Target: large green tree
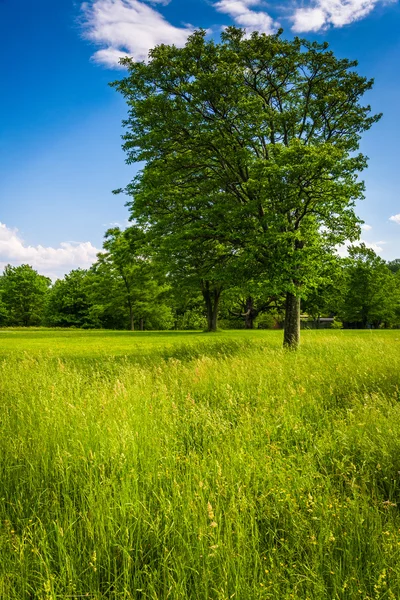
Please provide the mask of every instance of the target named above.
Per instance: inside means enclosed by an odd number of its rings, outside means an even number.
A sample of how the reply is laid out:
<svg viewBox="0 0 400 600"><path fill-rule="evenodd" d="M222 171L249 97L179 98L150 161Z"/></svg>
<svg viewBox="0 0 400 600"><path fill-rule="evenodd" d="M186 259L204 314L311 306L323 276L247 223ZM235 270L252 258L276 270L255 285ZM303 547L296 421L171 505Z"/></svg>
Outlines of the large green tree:
<svg viewBox="0 0 400 600"><path fill-rule="evenodd" d="M0 278L0 312L2 321L4 325L27 326L41 325L46 299L51 280L40 274L27 264L16 266L6 265L3 274Z"/></svg>
<svg viewBox="0 0 400 600"><path fill-rule="evenodd" d="M357 152L361 134L380 117L370 115L370 107L361 105L361 97L374 83L355 73L356 62L336 58L326 45L296 38L292 41L284 40L280 34L270 36L254 32L249 39L242 30L232 27L224 31L220 43L206 40L205 31L194 32L184 48L162 45L152 50L147 63L125 58L122 62L129 72L127 77L113 84L127 100L129 110L124 137L128 163L146 161L146 166L125 190L132 195L131 215L160 236L183 229L192 240L211 239L232 247L254 271L275 281L286 295L285 345L296 348L300 334L300 298L314 282L326 250L347 239L356 239L359 234L358 220L354 212L354 201L363 197L363 184L356 176L366 165L366 158Z"/></svg>

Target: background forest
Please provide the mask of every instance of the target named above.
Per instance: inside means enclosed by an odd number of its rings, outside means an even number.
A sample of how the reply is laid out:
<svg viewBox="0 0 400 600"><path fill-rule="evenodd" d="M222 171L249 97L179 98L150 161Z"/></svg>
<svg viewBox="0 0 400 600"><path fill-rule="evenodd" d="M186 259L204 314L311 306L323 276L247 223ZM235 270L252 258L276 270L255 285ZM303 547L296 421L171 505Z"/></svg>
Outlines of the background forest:
<svg viewBox="0 0 400 600"><path fill-rule="evenodd" d="M181 266L177 255L175 269L163 261L162 254L152 253L144 234L132 226L124 231L117 228L106 231L103 253L99 253L97 262L88 270L76 269L54 282L40 274L29 265L6 266L0 278L0 326L35 326L145 330L167 330L212 329L214 319L219 327L227 329L280 328L283 324L284 295L278 295L269 281L238 280L233 269L226 269L219 280L211 267L200 274ZM348 258L331 257L324 276L302 301L302 326L317 328L324 325L320 318L335 317L329 326L351 328L388 328L400 326L400 258L387 263L372 250L362 244L350 248ZM210 296L216 314L207 319Z"/></svg>

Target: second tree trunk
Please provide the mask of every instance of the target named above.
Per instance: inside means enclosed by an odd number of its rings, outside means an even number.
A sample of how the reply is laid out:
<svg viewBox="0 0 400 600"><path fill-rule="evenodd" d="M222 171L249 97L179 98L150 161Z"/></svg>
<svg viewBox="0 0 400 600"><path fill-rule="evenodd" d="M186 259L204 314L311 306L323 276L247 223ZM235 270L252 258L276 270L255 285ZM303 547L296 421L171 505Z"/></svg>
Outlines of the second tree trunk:
<svg viewBox="0 0 400 600"><path fill-rule="evenodd" d="M286 348L295 350L299 346L300 340L300 297L288 292L286 296L286 304L284 330L284 340L283 344Z"/></svg>
<svg viewBox="0 0 400 600"><path fill-rule="evenodd" d="M207 324L207 328L208 332L215 332L217 329L218 316L219 302L222 290L220 286L213 284L208 281L202 281L202 292L206 307Z"/></svg>

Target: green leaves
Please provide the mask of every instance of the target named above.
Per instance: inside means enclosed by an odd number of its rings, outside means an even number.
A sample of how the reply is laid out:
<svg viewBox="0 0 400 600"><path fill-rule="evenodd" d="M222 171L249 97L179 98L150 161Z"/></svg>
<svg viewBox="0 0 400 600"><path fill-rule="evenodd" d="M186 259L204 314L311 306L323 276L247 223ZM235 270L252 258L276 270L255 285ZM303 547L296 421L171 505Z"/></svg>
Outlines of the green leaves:
<svg viewBox="0 0 400 600"><path fill-rule="evenodd" d="M103 316L107 318L118 311L126 312L122 319L123 326L133 329L137 326L143 328L145 320L154 327L164 328L172 325L171 311L165 302L165 295L168 288L157 267L149 256L149 250L145 233L138 227L133 226L123 231L118 228L109 229L106 233L103 247L105 252L99 253L97 263L94 267L95 278L98 290L98 302L103 305Z"/></svg>
<svg viewBox="0 0 400 600"><path fill-rule="evenodd" d="M102 326L93 309L93 302L91 298L91 287L92 283L89 272L83 269L74 269L62 279L57 280L50 290L49 296L46 308L46 324L51 326L64 327L75 327L92 328Z"/></svg>
<svg viewBox="0 0 400 600"><path fill-rule="evenodd" d="M17 267L7 265L4 270L3 274L0 278L0 313L1 323L6 325L27 326L37 325L41 324L47 293L51 282L49 278L39 274L30 266L25 264Z"/></svg>
<svg viewBox="0 0 400 600"><path fill-rule="evenodd" d="M367 165L367 158L357 152L360 136L380 118L360 102L374 82L355 73L356 62L336 58L326 45L300 39L284 40L280 34L269 36L255 32L248 39L242 30L231 27L224 31L219 44L206 40L204 31L194 32L184 48L161 46L152 49L149 64L123 60L129 72L127 77L112 85L128 100L129 116L125 123L124 147L128 162L146 161L144 168L126 190L133 200L129 203L132 217L164 245L180 248L180 256L186 252L187 264L199 264L199 252L193 252L193 244L204 249L204 241L218 243L242 270L256 258L260 276L272 278L284 292L304 294L318 275L320 257L347 239L354 240L359 233L359 221L354 212L355 201L363 198L364 185L356 177ZM221 277L226 280L227 270Z"/></svg>
<svg viewBox="0 0 400 600"><path fill-rule="evenodd" d="M400 323L400 287L398 279L392 273L385 261L376 255L374 251L363 244L349 248L349 257L346 261L345 276L345 291L341 313L342 318L346 321L363 327L370 326L379 327L383 322L386 326Z"/></svg>

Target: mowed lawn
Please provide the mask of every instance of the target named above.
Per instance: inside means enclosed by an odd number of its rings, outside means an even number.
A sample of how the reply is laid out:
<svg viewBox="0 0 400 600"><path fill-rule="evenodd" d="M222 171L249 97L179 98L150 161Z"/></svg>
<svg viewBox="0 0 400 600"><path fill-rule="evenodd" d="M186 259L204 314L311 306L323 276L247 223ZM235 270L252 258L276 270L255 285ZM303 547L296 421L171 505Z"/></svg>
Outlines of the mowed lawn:
<svg viewBox="0 0 400 600"><path fill-rule="evenodd" d="M250 600L400 599L400 331L303 331L301 349L296 353L282 351L282 332L156 333L44 330L0 330L0 599L8 600L87 598L93 599Z"/></svg>

